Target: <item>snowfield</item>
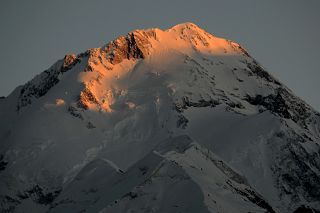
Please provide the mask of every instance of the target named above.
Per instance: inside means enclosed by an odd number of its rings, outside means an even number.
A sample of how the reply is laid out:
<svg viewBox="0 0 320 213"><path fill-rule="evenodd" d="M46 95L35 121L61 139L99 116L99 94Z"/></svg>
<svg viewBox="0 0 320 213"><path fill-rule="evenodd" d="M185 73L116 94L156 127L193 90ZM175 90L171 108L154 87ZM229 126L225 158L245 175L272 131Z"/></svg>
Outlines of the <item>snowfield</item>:
<svg viewBox="0 0 320 213"><path fill-rule="evenodd" d="M159 29L135 30L108 43L102 47L91 49L78 55L68 55L24 85L18 87L7 97L0 100L0 212L47 212L51 213L94 212L104 213L115 212L191 212L220 212L224 213L247 212L320 212L320 114L295 95L285 86L266 71L245 49L235 42L212 35L192 23L183 23L164 31Z"/></svg>

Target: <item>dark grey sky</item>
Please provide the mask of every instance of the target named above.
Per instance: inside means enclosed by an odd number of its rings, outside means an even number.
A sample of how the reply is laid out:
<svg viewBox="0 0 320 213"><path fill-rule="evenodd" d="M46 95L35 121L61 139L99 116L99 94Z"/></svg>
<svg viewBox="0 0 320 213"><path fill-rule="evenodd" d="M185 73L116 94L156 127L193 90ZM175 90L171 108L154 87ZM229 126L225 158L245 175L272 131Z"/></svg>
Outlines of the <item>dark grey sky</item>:
<svg viewBox="0 0 320 213"><path fill-rule="evenodd" d="M79 53L89 48L98 47L120 35L137 28L146 28L157 27L165 29L182 22L193 22L214 35L227 38L239 42L270 72L319 111L320 107L320 85L319 81L320 77L319 63L320 57L320 30L319 26L320 14L320 0L271 0L267 1L247 0L228 0L220 1L210 0L206 1L170 0L153 1L149 0L122 1L102 0L30 0L26 1L10 0L0 0L0 74L0 95L8 95L15 87L28 81L35 75L46 69L67 53Z"/></svg>

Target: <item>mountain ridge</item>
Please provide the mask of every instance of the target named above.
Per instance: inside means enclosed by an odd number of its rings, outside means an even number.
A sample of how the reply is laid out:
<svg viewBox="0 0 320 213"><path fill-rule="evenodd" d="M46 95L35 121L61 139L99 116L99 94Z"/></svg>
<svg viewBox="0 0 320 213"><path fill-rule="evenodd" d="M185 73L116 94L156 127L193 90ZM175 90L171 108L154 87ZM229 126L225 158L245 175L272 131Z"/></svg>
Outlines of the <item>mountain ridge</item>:
<svg viewBox="0 0 320 213"><path fill-rule="evenodd" d="M141 212L219 212L292 212L300 210L319 211L320 161L320 114L290 91L287 87L267 72L245 49L235 42L211 35L193 23L183 23L164 31L159 29L135 30L108 43L100 48L93 48L77 55L68 55L24 85L17 88L7 97L0 102L0 148L1 210L11 212L22 212L26 209L41 212L128 212L135 210ZM195 192L194 200L184 195Z"/></svg>

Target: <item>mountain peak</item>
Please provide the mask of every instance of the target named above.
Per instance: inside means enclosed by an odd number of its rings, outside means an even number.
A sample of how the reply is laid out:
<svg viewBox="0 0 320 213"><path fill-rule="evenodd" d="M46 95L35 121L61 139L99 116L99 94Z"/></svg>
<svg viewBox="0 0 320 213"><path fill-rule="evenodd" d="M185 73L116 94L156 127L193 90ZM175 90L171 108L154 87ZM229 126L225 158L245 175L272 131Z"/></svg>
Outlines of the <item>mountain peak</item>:
<svg viewBox="0 0 320 213"><path fill-rule="evenodd" d="M243 48L238 44L226 39L214 36L204 30L195 24L190 22L178 24L166 30L162 30L158 28L140 29L134 30L125 35L123 35L105 45L102 49L108 56L112 64L116 64L125 59L140 59L145 58L153 52L160 52L164 50L173 49L177 51L185 53L189 52L190 53L194 51L208 52L209 54L222 55L228 54L230 55L247 54Z"/></svg>
<svg viewBox="0 0 320 213"><path fill-rule="evenodd" d="M167 30L181 30L185 29L192 30L202 31L204 30L197 25L191 22L184 22L186 23L181 23L174 26Z"/></svg>
<svg viewBox="0 0 320 213"><path fill-rule="evenodd" d="M186 212L189 208L194 212L269 212L291 212L319 210L320 184L320 115L269 74L237 43L211 35L193 23L187 22L165 30L154 28L130 31L100 48L94 48L78 55L67 55L23 86L19 87L5 99L0 97L0 212L18 212L22 209L35 212L126 212L132 209L140 213L141 209L168 212ZM191 200L185 195L194 194Z"/></svg>
<svg viewBox="0 0 320 213"><path fill-rule="evenodd" d="M215 37L214 36L207 32L203 29L199 27L199 26L195 24L190 22L188 22L184 23L178 24L174 26L167 30L165 31L170 33L175 32L181 35L192 35L204 37L211 38Z"/></svg>

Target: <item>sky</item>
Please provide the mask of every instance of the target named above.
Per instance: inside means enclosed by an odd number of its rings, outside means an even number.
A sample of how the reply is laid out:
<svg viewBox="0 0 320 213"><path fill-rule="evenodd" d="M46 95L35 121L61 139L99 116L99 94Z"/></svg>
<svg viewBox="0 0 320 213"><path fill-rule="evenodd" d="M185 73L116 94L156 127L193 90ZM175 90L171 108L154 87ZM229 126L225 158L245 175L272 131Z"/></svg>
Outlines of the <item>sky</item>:
<svg viewBox="0 0 320 213"><path fill-rule="evenodd" d="M318 64L320 53L320 24L320 0L271 0L267 1L247 0L226 0L222 1L210 0L161 0L156 1L146 0L125 1L121 0L49 0L0 0L0 96L6 96L12 92L15 87L25 83L63 57L70 53L79 53L91 48L101 46L117 37L135 29L139 29L156 27L166 29L183 22L193 22L213 35L233 40L239 43L272 74L291 89L294 93L306 101L320 112L320 72Z"/></svg>

